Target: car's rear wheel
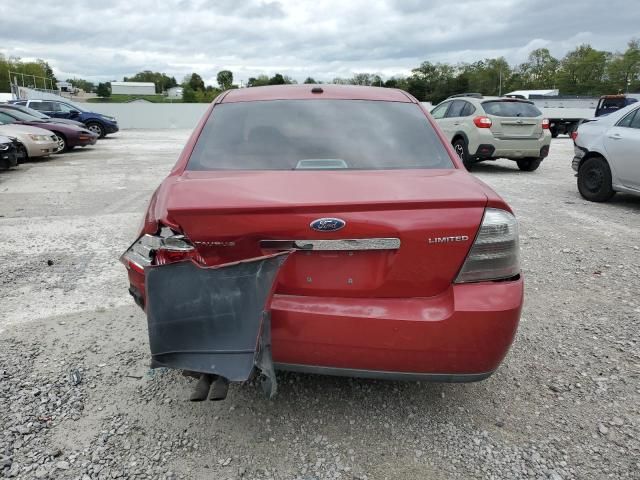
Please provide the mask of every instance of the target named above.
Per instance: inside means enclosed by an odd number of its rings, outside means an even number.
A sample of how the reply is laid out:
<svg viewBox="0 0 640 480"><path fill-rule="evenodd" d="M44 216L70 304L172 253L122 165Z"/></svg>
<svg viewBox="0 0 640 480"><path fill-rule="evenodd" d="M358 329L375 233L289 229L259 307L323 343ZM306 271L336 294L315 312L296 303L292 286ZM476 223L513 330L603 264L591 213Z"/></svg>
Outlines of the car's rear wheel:
<svg viewBox="0 0 640 480"><path fill-rule="evenodd" d="M537 170L543 160L540 158L525 158L517 160L517 165L520 170L529 172Z"/></svg>
<svg viewBox="0 0 640 480"><path fill-rule="evenodd" d="M90 122L86 124L87 129L92 132L98 135L99 138L103 138L105 135L105 130L103 126L100 123L96 122Z"/></svg>
<svg viewBox="0 0 640 480"><path fill-rule="evenodd" d="M58 147L58 151L55 153L63 153L68 150L66 138L62 135L58 133L56 135Z"/></svg>
<svg viewBox="0 0 640 480"><path fill-rule="evenodd" d="M595 202L603 202L609 200L615 193L612 187L612 180L611 171L605 159L601 157L592 157L584 161L579 169L577 183L579 192L585 199Z"/></svg>
<svg viewBox="0 0 640 480"><path fill-rule="evenodd" d="M470 159L466 143L464 140L459 138L455 140L452 144L454 150L464 165L467 170L471 170L472 163Z"/></svg>
<svg viewBox="0 0 640 480"><path fill-rule="evenodd" d="M559 130L557 126L552 126L554 127L551 127L550 131L552 138L557 138L559 134Z"/></svg>

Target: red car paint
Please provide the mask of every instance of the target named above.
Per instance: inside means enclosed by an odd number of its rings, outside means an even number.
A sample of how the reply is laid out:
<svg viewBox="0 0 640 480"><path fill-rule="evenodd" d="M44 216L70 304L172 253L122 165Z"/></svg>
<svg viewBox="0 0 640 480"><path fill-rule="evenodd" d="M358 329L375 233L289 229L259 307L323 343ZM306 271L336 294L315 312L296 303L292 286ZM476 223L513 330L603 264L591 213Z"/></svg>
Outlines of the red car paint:
<svg viewBox="0 0 640 480"><path fill-rule="evenodd" d="M405 92L389 89L327 86L321 95L304 86L250 88L223 93L212 105L194 131L172 172L154 194L143 223L142 233L155 234L160 224L182 231L197 247L198 253L209 266L272 253L259 248L262 239L326 239L396 237L402 240L402 247L396 251L330 252L294 252L280 272L272 303L272 335L274 363L279 364L383 372L483 375L493 372L505 356L516 332L523 300L523 278L465 284L454 283L479 228L485 207L511 211L504 201L487 186L466 172L442 133L424 108L420 107L448 151L455 168L446 170L332 171L185 171L187 163L207 118L219 103L295 99L354 99L419 103ZM345 228L335 232L313 232L308 225L316 218L338 216L348 222ZM128 269L132 287L144 295L144 272ZM468 236L470 241L431 245L427 239L442 236Z"/></svg>

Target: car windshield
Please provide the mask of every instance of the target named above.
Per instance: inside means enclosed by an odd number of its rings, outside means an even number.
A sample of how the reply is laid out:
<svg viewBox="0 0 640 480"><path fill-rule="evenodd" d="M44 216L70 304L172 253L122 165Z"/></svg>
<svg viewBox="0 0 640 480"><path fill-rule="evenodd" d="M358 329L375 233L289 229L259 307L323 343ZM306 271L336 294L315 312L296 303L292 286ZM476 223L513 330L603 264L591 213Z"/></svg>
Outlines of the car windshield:
<svg viewBox="0 0 640 480"><path fill-rule="evenodd" d="M16 109L17 110L26 114L30 115L39 119L50 119L51 117L36 110L31 108L20 106Z"/></svg>
<svg viewBox="0 0 640 480"><path fill-rule="evenodd" d="M188 170L249 170L360 169L364 170L453 168L453 164L443 144L421 109L416 104L382 101L350 100L276 100L219 104L214 109L197 141L187 167Z"/></svg>
<svg viewBox="0 0 640 480"><path fill-rule="evenodd" d="M85 112L87 111L74 104L72 104L64 103L60 102L61 107L63 111L68 110L66 111L75 110L79 112Z"/></svg>
<svg viewBox="0 0 640 480"><path fill-rule="evenodd" d="M40 120L33 116L25 113L18 110L12 109L4 109L0 108L0 111L20 121L24 121L31 122Z"/></svg>
<svg viewBox="0 0 640 480"><path fill-rule="evenodd" d="M482 105L486 113L491 115L503 117L535 117L543 115L534 105L528 102L518 101L493 100L484 102L483 101Z"/></svg>

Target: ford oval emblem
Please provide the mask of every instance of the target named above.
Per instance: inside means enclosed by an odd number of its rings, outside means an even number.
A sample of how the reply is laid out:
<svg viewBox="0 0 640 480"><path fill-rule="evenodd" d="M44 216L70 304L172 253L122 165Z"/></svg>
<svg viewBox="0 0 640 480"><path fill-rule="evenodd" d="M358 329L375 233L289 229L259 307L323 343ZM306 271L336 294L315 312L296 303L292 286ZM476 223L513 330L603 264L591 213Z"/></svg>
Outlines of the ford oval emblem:
<svg viewBox="0 0 640 480"><path fill-rule="evenodd" d="M337 231L345 227L346 223L344 220L337 218L319 218L310 223L310 227L314 230L321 232L332 232Z"/></svg>

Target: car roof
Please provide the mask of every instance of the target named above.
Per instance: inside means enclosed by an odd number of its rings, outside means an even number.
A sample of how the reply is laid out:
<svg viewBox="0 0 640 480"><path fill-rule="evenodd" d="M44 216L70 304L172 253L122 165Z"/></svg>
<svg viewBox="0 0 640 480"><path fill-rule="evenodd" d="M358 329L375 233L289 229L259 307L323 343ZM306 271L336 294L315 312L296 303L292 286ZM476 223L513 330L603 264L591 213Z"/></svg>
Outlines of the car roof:
<svg viewBox="0 0 640 480"><path fill-rule="evenodd" d="M226 103L275 100L328 99L357 100L368 100L410 103L417 103L415 99L405 92L398 89L365 86L322 84L304 84L302 85L280 85L234 89L222 94L217 103ZM312 90L322 89L321 93L313 93Z"/></svg>

